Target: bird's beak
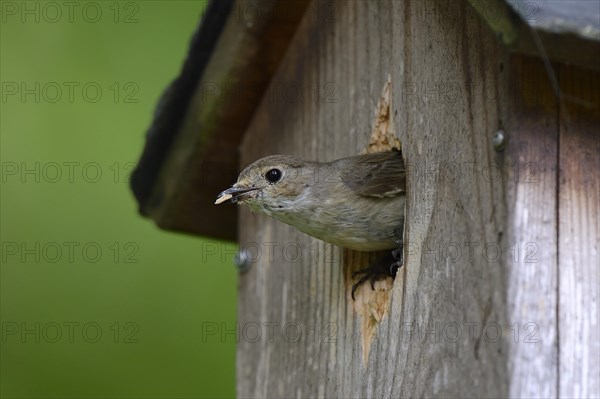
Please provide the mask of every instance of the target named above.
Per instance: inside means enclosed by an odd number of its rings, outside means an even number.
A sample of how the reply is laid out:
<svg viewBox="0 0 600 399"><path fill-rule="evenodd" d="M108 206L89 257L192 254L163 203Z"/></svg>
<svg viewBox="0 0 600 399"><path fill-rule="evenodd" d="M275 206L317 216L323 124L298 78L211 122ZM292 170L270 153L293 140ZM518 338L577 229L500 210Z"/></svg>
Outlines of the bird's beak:
<svg viewBox="0 0 600 399"><path fill-rule="evenodd" d="M252 192L259 189L259 187L246 188L244 187L236 187L234 186L220 193L216 199L215 204L220 204L226 202L235 203L239 201L244 199L248 195L243 195Z"/></svg>

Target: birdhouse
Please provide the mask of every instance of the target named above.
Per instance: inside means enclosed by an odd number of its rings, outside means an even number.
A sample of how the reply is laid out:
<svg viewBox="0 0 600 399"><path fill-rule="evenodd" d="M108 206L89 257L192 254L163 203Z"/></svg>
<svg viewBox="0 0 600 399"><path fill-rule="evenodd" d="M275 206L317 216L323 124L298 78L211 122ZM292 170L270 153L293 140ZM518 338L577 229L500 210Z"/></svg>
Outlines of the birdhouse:
<svg viewBox="0 0 600 399"><path fill-rule="evenodd" d="M154 220L160 228L240 243L237 263L248 270L240 276L238 316L237 387L239 397L592 397L600 395L600 13L597 1L524 1L506 0L432 1L218 0L207 6L180 74L161 98L131 185L143 215ZM407 170L404 264L395 277L361 287L356 300L351 299L352 271L366 266L377 254L346 250L324 243L277 221L238 206L213 205L218 194L235 182L242 168L265 155L288 154L316 161L326 161L401 146Z"/></svg>

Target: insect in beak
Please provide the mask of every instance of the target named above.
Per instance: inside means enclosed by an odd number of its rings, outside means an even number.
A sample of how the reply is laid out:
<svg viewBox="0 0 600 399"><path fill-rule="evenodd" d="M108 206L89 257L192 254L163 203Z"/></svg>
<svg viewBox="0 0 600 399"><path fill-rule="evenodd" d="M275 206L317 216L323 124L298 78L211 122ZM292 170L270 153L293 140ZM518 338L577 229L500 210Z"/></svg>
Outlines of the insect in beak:
<svg viewBox="0 0 600 399"><path fill-rule="evenodd" d="M248 193L254 192L260 188L258 187L247 188L241 187L236 187L234 186L220 193L216 199L215 204L219 204L227 202L231 203L235 203L239 201L242 201L248 197Z"/></svg>

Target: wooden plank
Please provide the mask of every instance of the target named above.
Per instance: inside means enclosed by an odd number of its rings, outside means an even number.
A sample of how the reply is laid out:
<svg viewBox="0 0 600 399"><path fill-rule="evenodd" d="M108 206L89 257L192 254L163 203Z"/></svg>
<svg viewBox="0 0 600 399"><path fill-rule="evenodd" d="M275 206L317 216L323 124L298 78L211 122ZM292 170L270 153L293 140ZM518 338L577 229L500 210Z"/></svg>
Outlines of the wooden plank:
<svg viewBox="0 0 600 399"><path fill-rule="evenodd" d="M557 204L556 191L558 152L558 103L548 75L540 59L522 56L512 56L508 73L510 99L507 103L508 108L507 132L509 132L508 165L512 173L508 175L507 184L508 215L507 240L509 255L505 258L508 320L511 324L512 336L509 341L509 365L510 397L557 397L558 372L557 299Z"/></svg>
<svg viewBox="0 0 600 399"><path fill-rule="evenodd" d="M560 383L559 392L561 397L600 397L600 211L600 73L568 66L560 66L560 87L565 96L560 109L560 161L559 198L559 293Z"/></svg>
<svg viewBox="0 0 600 399"><path fill-rule="evenodd" d="M269 218L240 209L240 248L261 252L249 272L240 277L239 329L237 390L240 397L460 397L496 397L508 395L508 342L512 337L506 315L505 258L486 255L486 244L503 247L506 215L503 178L490 178L483 166L505 164L504 156L494 151L491 140L500 123L505 91L499 71L506 57L492 32L477 18L469 18L469 4L431 1L416 2L320 1L311 4L273 80L283 87L296 88L297 97L263 97L246 133L241 150L242 166L267 154L286 153L322 161L360 153L366 149L381 92L390 74L393 82L394 123L410 166L405 265L392 287L389 310L377 325L367 362L363 364L362 315L356 311L349 294L348 265L366 260L369 255L353 252L344 253ZM251 334L258 327L263 335Z"/></svg>

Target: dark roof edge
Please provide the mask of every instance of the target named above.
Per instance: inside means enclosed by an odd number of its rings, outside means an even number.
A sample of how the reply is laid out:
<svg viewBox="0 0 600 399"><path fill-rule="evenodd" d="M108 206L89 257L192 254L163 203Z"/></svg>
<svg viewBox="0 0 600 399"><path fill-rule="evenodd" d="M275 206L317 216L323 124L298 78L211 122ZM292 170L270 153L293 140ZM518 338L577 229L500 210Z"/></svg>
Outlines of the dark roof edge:
<svg viewBox="0 0 600 399"><path fill-rule="evenodd" d="M526 15L518 12L504 0L489 0L485 2L478 0L467 0L492 30L496 33L505 46L512 51L537 56L561 63L575 65L596 70L600 69L600 43L593 32L592 28L586 30L592 33L583 35L578 32L566 30L549 29L549 22L544 20L545 24L536 25L525 19Z"/></svg>
<svg viewBox="0 0 600 399"><path fill-rule="evenodd" d="M151 195L156 179L173 141L185 117L189 104L223 29L234 4L234 0L212 0L203 14L201 22L192 38L187 56L179 75L166 89L159 100L151 125L146 134L146 140L142 154L132 175L130 185L139 206L139 212L145 215L145 205Z"/></svg>

